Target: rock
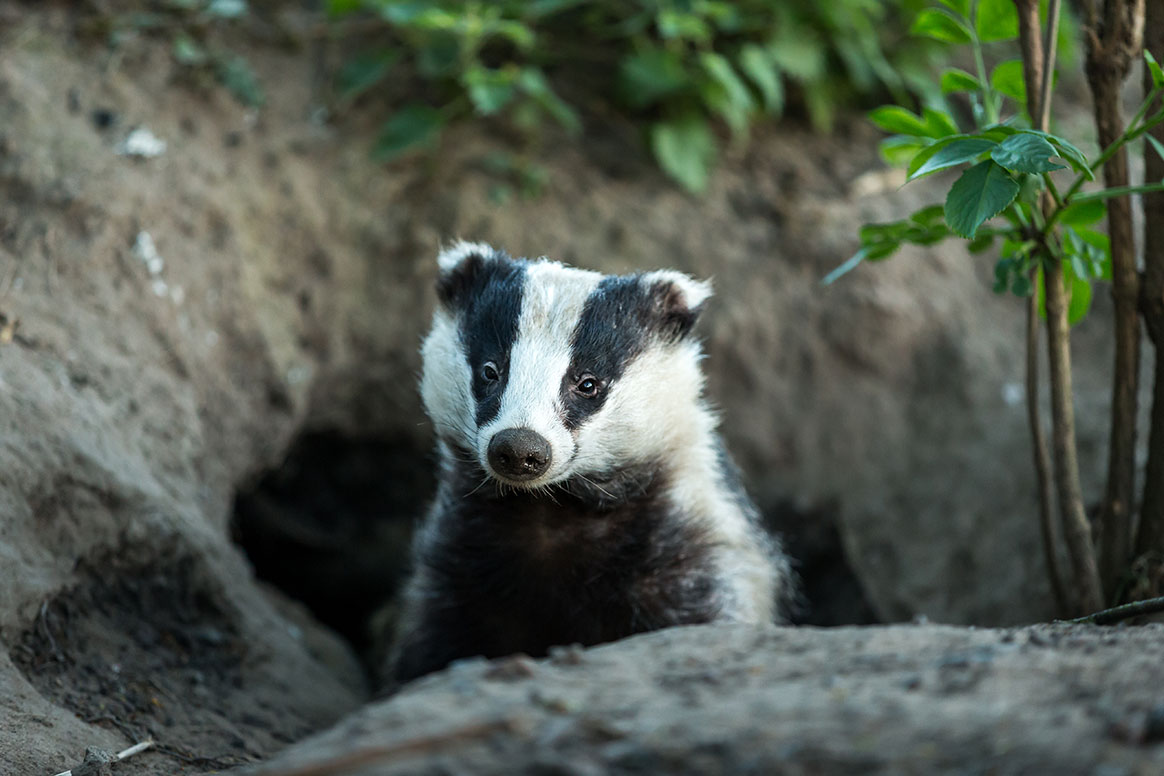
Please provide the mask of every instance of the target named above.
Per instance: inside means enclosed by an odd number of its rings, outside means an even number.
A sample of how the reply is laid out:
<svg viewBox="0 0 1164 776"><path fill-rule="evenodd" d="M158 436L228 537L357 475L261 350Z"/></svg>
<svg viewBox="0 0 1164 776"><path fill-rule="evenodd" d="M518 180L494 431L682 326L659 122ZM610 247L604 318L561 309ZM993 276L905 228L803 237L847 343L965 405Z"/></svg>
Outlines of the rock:
<svg viewBox="0 0 1164 776"><path fill-rule="evenodd" d="M628 774L842 773L1059 774L1066 776L1118 772L1148 776L1164 769L1164 747L1157 739L1117 740L1108 734L1107 721L1158 703L1164 680L1164 625L1111 630L1087 626L1036 626L1008 639L1006 631L928 625L824 629L705 626L670 629L587 650L580 665L544 659L526 676L499 682L491 677L499 664L472 660L408 686L396 697L368 706L337 725L239 776L296 776L304 769L344 758L362 759L363 769L344 770L352 776L439 772L490 774L593 773ZM1027 633L1053 637L1060 647L1035 646ZM532 696L562 699L553 707L529 702Z"/></svg>

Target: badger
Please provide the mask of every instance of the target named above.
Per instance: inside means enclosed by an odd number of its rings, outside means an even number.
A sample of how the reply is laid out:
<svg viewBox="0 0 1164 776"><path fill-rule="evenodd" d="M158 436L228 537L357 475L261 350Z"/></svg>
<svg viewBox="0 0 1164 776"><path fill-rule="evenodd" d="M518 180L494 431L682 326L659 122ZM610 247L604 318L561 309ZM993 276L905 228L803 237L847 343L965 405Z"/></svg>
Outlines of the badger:
<svg viewBox="0 0 1164 776"><path fill-rule="evenodd" d="M390 680L397 685L471 656L545 655L553 645L592 645L667 626L713 622L766 623L783 620L794 587L788 557L762 527L718 434L716 417L703 398L702 350L692 331L712 287L674 270L610 276L546 260L517 260L485 244L461 242L439 253L436 307L431 330L422 346L421 398L435 431L439 467L437 493L414 538L412 576L405 586L395 650L389 660Z"/></svg>

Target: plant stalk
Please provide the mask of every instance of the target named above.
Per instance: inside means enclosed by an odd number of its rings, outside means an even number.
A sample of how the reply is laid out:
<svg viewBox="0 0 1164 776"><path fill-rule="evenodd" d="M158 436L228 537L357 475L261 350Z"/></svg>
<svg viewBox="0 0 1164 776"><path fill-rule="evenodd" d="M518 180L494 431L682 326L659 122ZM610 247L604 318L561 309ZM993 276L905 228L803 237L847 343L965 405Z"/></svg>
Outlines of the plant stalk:
<svg viewBox="0 0 1164 776"><path fill-rule="evenodd" d="M1061 616L1073 608L1058 561L1058 538L1052 506L1053 497L1051 469L1039 407L1038 385L1039 381L1039 323L1037 294L1032 294L1027 303L1026 336L1026 395L1027 413L1038 491L1040 527L1046 567L1057 610ZM1023 69L1026 88L1029 97L1028 110L1037 130L1045 131L1049 120L1050 94L1043 86L1052 79L1044 75L1053 72L1053 54L1046 56L1039 34L1039 17L1038 0L1014 0L1019 21L1020 44L1023 55ZM1058 11L1049 9L1048 18L1053 21L1047 32L1048 40L1053 42L1058 30L1052 25L1058 21ZM1052 206L1045 194L1039 201L1044 213ZM1038 272L1032 272L1032 280L1037 283ZM1051 4L1057 6L1059 0L1050 0Z"/></svg>
<svg viewBox="0 0 1164 776"><path fill-rule="evenodd" d="M1039 516L1045 562L1058 617L1072 610L1066 590L1058 556L1058 537L1052 509L1053 493L1050 472L1050 464L1039 406L1038 386L1039 380L1039 328L1038 295L1033 292L1027 300L1026 335L1026 396L1027 416L1038 490ZM1037 284L1037 272L1032 272L1032 286Z"/></svg>
<svg viewBox="0 0 1164 776"><path fill-rule="evenodd" d="M1139 277L1136 266L1130 197L1110 198L1107 206L1113 280L1112 292L1115 308L1115 351L1107 484L1100 510L1101 559L1100 568L1103 587L1114 594L1119 577L1127 570L1132 555L1132 528L1135 486L1135 447L1140 338L1139 301ZM1126 134L1120 104L1120 91L1134 58L1139 56L1144 7L1143 0L1104 0L1102 17L1094 5L1086 35L1088 44L1086 74L1092 94L1099 145L1108 148ZM1105 184L1108 189L1129 186L1127 148L1121 144L1103 167Z"/></svg>
<svg viewBox="0 0 1164 776"><path fill-rule="evenodd" d="M1153 552L1164 554L1164 193L1144 194L1144 273L1141 291L1141 312L1155 351L1154 384L1148 446L1148 458L1141 504L1140 521L1136 549L1137 555ZM1158 0L1147 4L1145 14L1144 45L1158 61L1164 60L1164 3ZM1145 143L1145 180L1152 181L1164 180L1164 161L1150 143ZM1151 97L1157 94L1150 71L1144 67L1144 91ZM1164 124L1150 131L1156 139L1164 142Z"/></svg>
<svg viewBox="0 0 1164 776"><path fill-rule="evenodd" d="M1050 370L1054 475L1065 538L1072 565L1078 608L1083 611L1094 611L1103 608L1103 593L1089 525L1084 508L1079 480L1074 417L1068 314L1068 299L1065 287L1062 261L1053 255L1044 265L1044 288L1048 326L1047 340Z"/></svg>

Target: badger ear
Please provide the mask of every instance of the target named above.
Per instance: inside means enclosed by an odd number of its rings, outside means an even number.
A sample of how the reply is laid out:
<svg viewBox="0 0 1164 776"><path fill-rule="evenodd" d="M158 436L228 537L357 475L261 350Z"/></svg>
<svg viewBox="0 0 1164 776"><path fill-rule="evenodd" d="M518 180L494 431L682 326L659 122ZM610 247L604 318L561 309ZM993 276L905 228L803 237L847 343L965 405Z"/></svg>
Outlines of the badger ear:
<svg viewBox="0 0 1164 776"><path fill-rule="evenodd" d="M661 334L670 341L678 341L688 336L695 324L706 300L712 295L711 281L697 280L685 274L670 269L647 273L644 277L652 303L652 310Z"/></svg>
<svg viewBox="0 0 1164 776"><path fill-rule="evenodd" d="M447 308L455 308L465 297L468 291L472 288L486 261L496 255L497 251L487 244L459 241L439 252L437 259L439 273L436 285L438 300Z"/></svg>

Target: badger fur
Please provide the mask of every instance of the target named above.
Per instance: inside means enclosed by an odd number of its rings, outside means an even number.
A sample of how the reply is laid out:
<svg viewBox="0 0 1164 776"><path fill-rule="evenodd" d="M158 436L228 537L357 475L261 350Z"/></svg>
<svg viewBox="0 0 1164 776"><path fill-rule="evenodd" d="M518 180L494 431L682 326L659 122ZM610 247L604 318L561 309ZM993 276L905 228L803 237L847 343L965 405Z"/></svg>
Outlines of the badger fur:
<svg viewBox="0 0 1164 776"><path fill-rule="evenodd" d="M422 398L438 439L439 483L435 500L415 539L413 575L405 589L401 622L391 668L395 681L407 681L468 656L544 655L551 645L599 643L666 626L717 621L760 623L779 621L791 588L790 565L775 541L764 533L718 436L715 417L702 399L701 347L691 332L711 287L673 270L611 277L545 260L514 260L485 244L459 243L439 254L438 306L423 348Z"/></svg>

